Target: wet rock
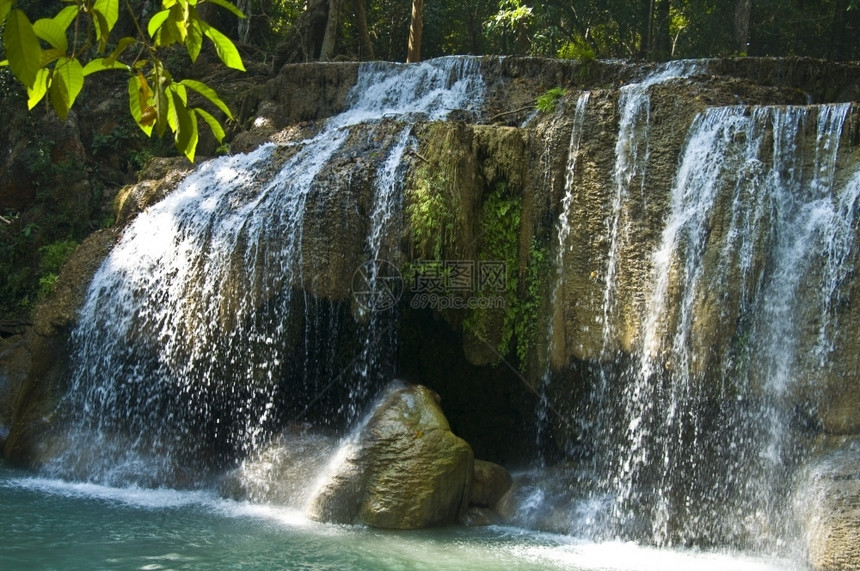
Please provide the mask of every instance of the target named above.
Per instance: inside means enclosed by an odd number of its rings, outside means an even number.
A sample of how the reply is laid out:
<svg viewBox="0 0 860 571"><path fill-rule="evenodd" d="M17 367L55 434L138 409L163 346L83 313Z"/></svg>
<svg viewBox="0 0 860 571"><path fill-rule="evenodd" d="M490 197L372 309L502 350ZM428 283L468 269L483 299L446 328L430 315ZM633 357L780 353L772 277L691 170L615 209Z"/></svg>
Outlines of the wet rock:
<svg viewBox="0 0 860 571"><path fill-rule="evenodd" d="M439 406L438 395L423 386L409 386L393 389L375 410L354 441L342 450L330 467L330 474L311 503L308 514L312 519L341 523L361 523L375 527L401 529L414 529L455 522L468 504L473 465L473 454L468 444L453 434Z"/></svg>
<svg viewBox="0 0 860 571"><path fill-rule="evenodd" d="M0 376L5 376L8 383L9 399L5 407L8 418L9 434L4 446L5 457L25 465L38 466L49 454L53 439L49 435L53 428L57 402L66 389L67 371L69 357L65 348L67 336L75 322L78 309L82 303L92 276L117 239L113 230L101 230L90 235L75 251L63 267L53 292L37 306L33 314L33 326L19 339L9 338L0 352Z"/></svg>
<svg viewBox="0 0 860 571"><path fill-rule="evenodd" d="M196 166L183 157L153 158L141 172L139 183L121 188L114 200L114 211L117 224L121 225L129 221L142 211L161 200L181 182Z"/></svg>
<svg viewBox="0 0 860 571"><path fill-rule="evenodd" d="M491 462L475 459L474 470L470 497L470 501L473 506L487 507L492 509L512 485L512 478L508 471L500 465Z"/></svg>
<svg viewBox="0 0 860 571"><path fill-rule="evenodd" d="M852 570L860 568L860 484L860 440L851 439L816 463L809 471L808 487L801 487L796 503L800 511L800 518L806 530L810 566L817 571L833 571Z"/></svg>
<svg viewBox="0 0 860 571"><path fill-rule="evenodd" d="M470 506L460 518L460 522L464 525L471 527L493 525L497 525L503 523L504 519L497 513L491 509L484 507L474 506Z"/></svg>

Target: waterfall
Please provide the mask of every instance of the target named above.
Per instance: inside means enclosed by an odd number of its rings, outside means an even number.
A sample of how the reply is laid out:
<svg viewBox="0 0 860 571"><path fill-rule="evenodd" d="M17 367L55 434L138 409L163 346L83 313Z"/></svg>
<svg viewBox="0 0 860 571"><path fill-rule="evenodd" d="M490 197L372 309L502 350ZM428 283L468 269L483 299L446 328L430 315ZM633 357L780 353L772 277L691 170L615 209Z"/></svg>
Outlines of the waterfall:
<svg viewBox="0 0 860 571"><path fill-rule="evenodd" d="M585 91L578 96L573 115L570 139L568 145L564 184L564 193L558 218L556 222L556 251L554 259L554 273L550 298L550 310L546 333L547 354L538 389L540 399L537 414L536 444L540 447L549 418L550 404L546 392L547 386L551 382L552 362L556 355L564 350L563 341L556 332L563 332L563 307L561 294L563 285L564 258L567 241L571 230L569 221L572 205L575 199L574 179L585 119L585 112L591 92Z"/></svg>
<svg viewBox="0 0 860 571"><path fill-rule="evenodd" d="M370 387L380 388L397 373L390 366L390 359L383 359L383 352L394 352L397 341L395 325L397 317L396 310L403 284L402 276L397 268L398 254L396 245L384 243L386 237L398 238L401 225L398 218L402 213L405 172L404 154L411 142L411 125L407 125L400 132L386 159L377 169L374 202L371 214L371 224L367 239L368 261L357 270L353 280L353 296L361 296L358 312L369 321L361 353L356 359L355 368L363 381L374 373L377 377L372 383L360 382L350 392L348 403L350 408L349 421L355 421L363 407L355 404L366 402Z"/></svg>
<svg viewBox="0 0 860 571"><path fill-rule="evenodd" d="M652 277L641 319L636 352L626 367L606 366L600 372L617 390L611 396L601 387L595 392L614 422L593 427L595 440L603 445L596 468L610 475L601 482L600 491L611 499L602 532L648 539L659 545L721 542L774 551L790 549L785 542L795 535L788 509L793 473L807 454L815 402L815 387L827 372L828 354L834 349L840 284L851 271L856 223L857 176L838 184L835 175L840 136L849 104L800 107L712 107L695 118L680 159L671 196L670 211L659 244L651 256Z"/></svg>
<svg viewBox="0 0 860 571"><path fill-rule="evenodd" d="M68 391L43 426L47 475L119 486L210 487L233 499L306 507L346 456L374 396L399 375L437 390L453 431L470 441L476 457L513 467L538 459L493 508L511 524L599 541L633 541L659 547L730 548L802 560L794 502L805 490L798 478L836 434L857 429L854 420L837 417L857 404L832 405L854 375L853 298L860 203L856 104L737 105L736 90L758 101L798 101L775 86L711 75L690 86L707 62L669 62L625 87L578 92L565 110L511 124L551 77L565 85L609 76L614 65L454 57L407 65L378 62L362 64L341 113L323 121L293 126L250 153L210 159L121 230L121 238L94 275L69 340ZM492 307L486 326L517 337L517 360L496 368L470 347L464 307L432 308L403 303L404 269L417 261L405 246L421 232L405 206L410 174L432 189L432 222L444 237L445 273L430 276L428 288L480 303L490 290L512 306ZM489 227L504 235L503 275L455 274L495 247ZM513 93L486 92L480 68L501 70L490 85ZM489 225L486 209L504 191L505 201ZM491 124L480 124L482 106L498 111ZM464 124L428 126L453 116Z"/></svg>
<svg viewBox="0 0 860 571"><path fill-rule="evenodd" d="M617 290L618 256L622 243L626 242L630 215L626 210L630 195L638 184L639 195L645 196L645 184L648 160L650 155L648 131L650 127L651 104L649 91L652 86L692 75L700 70L700 62L681 60L665 63L639 82L623 86L619 103L620 116L615 149L615 163L613 173L614 191L612 197L611 216L606 219L606 234L610 240L604 279L603 315L601 324L603 332L602 359L614 359L612 338L614 333L611 323L615 322L618 310L615 301L618 296Z"/></svg>
<svg viewBox="0 0 860 571"><path fill-rule="evenodd" d="M351 201L362 192L362 180L370 180L372 211L361 256L370 261L397 256L401 207L403 155L411 140L409 124L416 119L441 119L453 110L477 115L483 96L483 84L475 58L444 58L416 65L362 64L343 113L328 120L315 136L299 141L264 145L249 154L212 159L186 178L176 190L133 220L92 280L72 340L73 370L62 409L70 426L69 443L46 469L54 474L118 484L128 483L193 485L203 483L209 470L225 466L258 448L289 422L302 419L309 408L338 400L341 408L322 414L353 421L376 383L391 379L378 356L391 350L391 336L381 336L382 312L357 310L353 326L348 306L307 293L330 286L320 276L321 265L346 262L340 252L328 252L306 229L310 216L319 229L321 217L350 231ZM337 177L334 158L350 151L366 168L349 170L349 177ZM380 276L364 274L372 291L381 291Z"/></svg>

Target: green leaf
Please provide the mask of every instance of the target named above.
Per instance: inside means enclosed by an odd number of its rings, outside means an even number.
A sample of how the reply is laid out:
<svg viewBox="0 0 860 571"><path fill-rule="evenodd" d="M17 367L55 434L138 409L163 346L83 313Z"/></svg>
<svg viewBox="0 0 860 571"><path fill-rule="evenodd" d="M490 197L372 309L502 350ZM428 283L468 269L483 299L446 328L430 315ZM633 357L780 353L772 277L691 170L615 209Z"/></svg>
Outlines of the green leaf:
<svg viewBox="0 0 860 571"><path fill-rule="evenodd" d="M169 9L169 16L162 24L156 33L153 37L158 46L165 47L177 43L184 43L187 34L185 14L182 5L176 4Z"/></svg>
<svg viewBox="0 0 860 571"><path fill-rule="evenodd" d="M33 29L37 37L45 41L55 48L65 53L68 48L68 42L66 36L66 32L65 28L60 27L55 20L44 18L36 21L33 25Z"/></svg>
<svg viewBox="0 0 860 571"><path fill-rule="evenodd" d="M46 18L38 20L33 24L33 30L37 36L48 43L55 48L65 53L68 49L68 42L66 34L68 27L75 19L78 13L78 6L67 6L60 11L54 18Z"/></svg>
<svg viewBox="0 0 860 571"><path fill-rule="evenodd" d="M128 85L129 101L129 106L130 112L135 121L141 129L147 136L151 136L153 127L153 123L148 116L144 117L144 110L148 111L150 107L149 102L151 96L151 92L145 79L142 75L138 74L130 77Z"/></svg>
<svg viewBox="0 0 860 571"><path fill-rule="evenodd" d="M163 136L170 122L170 112L171 100L166 93L164 85L160 78L156 78L155 88L153 92L154 106L156 113L156 117L155 121L156 131L159 136Z"/></svg>
<svg viewBox="0 0 860 571"><path fill-rule="evenodd" d="M85 77L95 72L110 70L131 70L130 66L114 60L113 61L109 58L96 58L87 63L83 70L83 76Z"/></svg>
<svg viewBox="0 0 860 571"><path fill-rule="evenodd" d="M221 7L226 9L238 17L244 19L245 17L244 13L233 4L225 0L208 0L209 3L214 4Z"/></svg>
<svg viewBox="0 0 860 571"><path fill-rule="evenodd" d="M198 18L194 17L190 21L187 27L187 35L185 41L185 46L192 62L195 62L198 57L202 47L203 41L203 31ZM196 15L196 9L191 12Z"/></svg>
<svg viewBox="0 0 860 571"><path fill-rule="evenodd" d="M51 71L45 68L41 68L37 73L33 86L27 88L28 98L28 109L32 109L44 97L47 92Z"/></svg>
<svg viewBox="0 0 860 571"><path fill-rule="evenodd" d="M186 86L181 83L175 83L171 86L174 92L180 96L184 104L187 105L188 103L188 99Z"/></svg>
<svg viewBox="0 0 860 571"><path fill-rule="evenodd" d="M199 108L193 108L194 112L201 116L208 125L216 139L220 143L222 142L226 135L225 131L218 120L210 114L204 110Z"/></svg>
<svg viewBox="0 0 860 571"><path fill-rule="evenodd" d="M58 62L54 70L54 78L60 77L65 85L67 92L68 110L72 107L84 84L84 78L83 69L79 61L75 58L70 59L64 58Z"/></svg>
<svg viewBox="0 0 860 571"><path fill-rule="evenodd" d="M63 26L64 29L68 29L69 25L75 20L80 10L76 4L71 6L68 6L62 9L53 19Z"/></svg>
<svg viewBox="0 0 860 571"><path fill-rule="evenodd" d="M204 33L214 44L218 55L222 62L228 67L242 71L245 71L243 63L236 47L230 39L218 30L201 21Z"/></svg>
<svg viewBox="0 0 860 571"><path fill-rule="evenodd" d="M10 11L13 4L13 0L0 0L0 26L6 19L6 18Z"/></svg>
<svg viewBox="0 0 860 571"><path fill-rule="evenodd" d="M171 14L169 18L163 22L161 26L157 29L153 38L154 42L157 47L166 47L176 43L184 43L184 29L180 31L180 27L184 27L184 22L176 20L175 15Z"/></svg>
<svg viewBox="0 0 860 571"><path fill-rule="evenodd" d="M170 9L166 10L163 10L153 15L148 24L147 29L150 36L154 38L157 31L164 23L170 15Z"/></svg>
<svg viewBox="0 0 860 571"><path fill-rule="evenodd" d="M102 14L107 25L107 32L109 33L113 28L118 20L119 10L119 0L97 0L93 6L93 10L98 13Z"/></svg>
<svg viewBox="0 0 860 571"><path fill-rule="evenodd" d="M69 90L61 74L54 73L51 79L49 89L49 98L54 109L57 114L62 120L66 120L70 106L70 97Z"/></svg>
<svg viewBox="0 0 860 571"><path fill-rule="evenodd" d="M97 11L93 11L93 13L95 24L96 35L98 42L98 52L103 53L106 49L107 41L109 34L109 26L103 14Z"/></svg>
<svg viewBox="0 0 860 571"><path fill-rule="evenodd" d="M27 87L32 87L40 67L41 48L37 37L30 22L25 13L18 9L14 9L9 13L4 34L4 45L11 69L16 78Z"/></svg>
<svg viewBox="0 0 860 571"><path fill-rule="evenodd" d="M183 85L195 91L207 99L223 112L232 120L233 116L227 105L220 99L215 90L211 88L202 82L190 79L186 79L180 82Z"/></svg>
<svg viewBox="0 0 860 571"><path fill-rule="evenodd" d="M55 48L50 48L41 52L40 61L40 67L47 67L51 63L61 58L66 56L66 52Z"/></svg>
<svg viewBox="0 0 860 571"><path fill-rule="evenodd" d="M138 42L136 38L127 36L122 38L118 41L117 46L111 54L106 59L106 63L110 64L114 63L117 58L130 46Z"/></svg>
<svg viewBox="0 0 860 571"><path fill-rule="evenodd" d="M175 91L171 89L172 110L175 114L176 126L174 129L175 133L175 147L186 156L189 160L193 162L199 136L197 124L196 114L190 111L187 107L181 96Z"/></svg>

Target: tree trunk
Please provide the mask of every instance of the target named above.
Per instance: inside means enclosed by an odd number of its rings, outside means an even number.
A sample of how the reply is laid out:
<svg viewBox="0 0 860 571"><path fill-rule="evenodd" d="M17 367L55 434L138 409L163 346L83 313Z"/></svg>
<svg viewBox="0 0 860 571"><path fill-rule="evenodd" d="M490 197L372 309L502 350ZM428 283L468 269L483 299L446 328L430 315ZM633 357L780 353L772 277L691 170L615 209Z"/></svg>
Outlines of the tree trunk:
<svg viewBox="0 0 860 571"><path fill-rule="evenodd" d="M481 53L481 49L482 27L481 23L482 21L479 17L475 8L469 9L469 26L468 24L469 37L470 53L476 55Z"/></svg>
<svg viewBox="0 0 860 571"><path fill-rule="evenodd" d="M736 0L735 7L734 29L735 51L739 54L748 54L749 30L752 0Z"/></svg>
<svg viewBox="0 0 860 571"><path fill-rule="evenodd" d="M671 56L672 46L670 30L670 0L658 0L656 6L656 14L654 38L654 52L652 57L660 61L668 60Z"/></svg>
<svg viewBox="0 0 860 571"><path fill-rule="evenodd" d="M421 58L421 47L423 27L423 0L413 0L412 5L412 10L408 45L407 62L418 62Z"/></svg>
<svg viewBox="0 0 860 571"><path fill-rule="evenodd" d="M375 59L373 48L371 43L367 21L365 5L365 0L353 0L353 4L357 27L359 34L359 59L365 61Z"/></svg>
<svg viewBox="0 0 860 571"><path fill-rule="evenodd" d="M237 0L236 5L245 15L244 19L238 19L237 30L238 40L244 43L248 43L250 38L251 25L251 21L253 14L252 10L253 8L251 0Z"/></svg>
<svg viewBox="0 0 860 571"><path fill-rule="evenodd" d="M276 72L284 65L288 63L297 63L310 61L318 57L325 33L328 16L328 0L311 0L304 12L288 31L284 40L275 49L274 68Z"/></svg>
<svg viewBox="0 0 860 571"><path fill-rule="evenodd" d="M325 31L319 57L319 61L330 61L334 55L338 24L338 19L340 8L340 0L329 0L328 5L328 12Z"/></svg>
<svg viewBox="0 0 860 571"><path fill-rule="evenodd" d="M642 0L639 8L641 21L640 36L640 43L638 56L642 59L651 59L653 50L653 32L654 4L655 0Z"/></svg>

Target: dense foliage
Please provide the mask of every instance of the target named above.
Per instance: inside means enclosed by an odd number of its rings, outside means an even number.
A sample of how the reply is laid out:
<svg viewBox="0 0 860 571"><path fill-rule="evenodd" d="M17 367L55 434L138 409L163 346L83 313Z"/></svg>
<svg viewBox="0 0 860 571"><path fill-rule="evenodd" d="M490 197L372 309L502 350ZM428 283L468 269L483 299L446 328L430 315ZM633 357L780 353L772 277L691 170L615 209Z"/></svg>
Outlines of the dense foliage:
<svg viewBox="0 0 860 571"><path fill-rule="evenodd" d="M583 0L536 2L528 0L446 0L425 4L422 55L430 57L452 54L524 54L555 57L639 58L650 59L693 58L735 55L764 56L806 56L844 60L860 60L860 0ZM406 60L411 0L371 0L366 3L367 20L375 55L381 59ZM356 2L344 2L339 50L342 55L352 57L359 53L353 6ZM250 1L260 6L253 13L276 14L284 2Z"/></svg>
<svg viewBox="0 0 860 571"><path fill-rule="evenodd" d="M228 67L244 71L244 66L234 42L202 18L199 9L209 2L241 18L245 15L227 0L162 0L161 9L148 15L144 32L143 19L130 4L115 0L69 0L56 14L31 21L30 17L11 0L0 0L0 23L5 24L3 42L7 58L0 65L8 65L14 75L27 89L29 110L47 96L54 111L64 121L81 92L87 77L98 72L125 72L128 77L129 110L139 127L149 136L154 128L160 136L168 130L174 133L176 148L193 161L198 141L198 117L207 123L218 140L223 140L225 133L219 121L209 112L188 102L189 90L197 93L230 118L232 113L213 89L196 79L174 80L161 54L163 49L175 45L182 45L193 62L201 52L205 39L211 41L219 58ZM122 9L126 10L133 27L133 34L115 38L113 33Z"/></svg>

